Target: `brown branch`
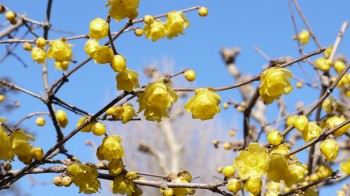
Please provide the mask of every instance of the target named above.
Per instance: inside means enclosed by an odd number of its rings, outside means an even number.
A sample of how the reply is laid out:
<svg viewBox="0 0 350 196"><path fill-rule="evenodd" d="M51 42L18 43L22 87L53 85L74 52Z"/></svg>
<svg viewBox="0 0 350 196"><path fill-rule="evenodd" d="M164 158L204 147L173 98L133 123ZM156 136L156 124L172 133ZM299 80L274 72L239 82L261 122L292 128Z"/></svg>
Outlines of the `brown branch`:
<svg viewBox="0 0 350 196"><path fill-rule="evenodd" d="M334 89L342 78L346 73L349 69L350 68L350 64L348 64L346 68L340 73L336 79L332 84L326 91L316 102L304 115L308 116L320 105L321 105L324 100L332 93ZM283 137L284 136L290 132L294 127L294 125L291 125L285 129L282 133Z"/></svg>
<svg viewBox="0 0 350 196"><path fill-rule="evenodd" d="M118 55L118 53L115 47L111 33L110 28L110 22L111 18L109 14L107 17L107 20L106 20L108 24L108 35L109 41L111 45L111 47L113 51L114 55Z"/></svg>
<svg viewBox="0 0 350 196"><path fill-rule="evenodd" d="M200 6L195 6L193 7L181 10L177 10L180 12L185 13L190 11L195 10L200 8ZM142 18L140 19L136 19L132 21L132 24L143 22L145 20ZM162 14L153 16L155 18L159 18L166 17L168 13L166 13Z"/></svg>
<svg viewBox="0 0 350 196"><path fill-rule="evenodd" d="M260 80L260 74L258 75L253 77L245 81L238 83L226 86L221 87L213 88L214 91L222 91L231 89L239 87L250 83L256 81ZM291 65L295 63L303 60L315 55L322 53L325 49L326 48L321 48L323 49L319 49L311 53L298 58L286 63L283 64L279 67L286 67ZM177 91L179 91L192 92L199 88L175 88L172 90ZM143 88L141 89L137 89L133 92L138 93L144 92L145 89Z"/></svg>
<svg viewBox="0 0 350 196"><path fill-rule="evenodd" d="M19 86L9 82L5 80L0 80L0 83L7 86L12 89L15 89L21 91L38 99L42 101L45 101L42 97L30 91Z"/></svg>
<svg viewBox="0 0 350 196"><path fill-rule="evenodd" d="M20 21L19 19L15 25L12 25L0 32L0 39L1 39L6 36L10 34L14 31L21 27L23 24L23 20L20 19Z"/></svg>
<svg viewBox="0 0 350 196"><path fill-rule="evenodd" d="M44 39L48 39L48 34L50 27L50 22L51 12L52 4L53 0L48 0L48 2L46 10L46 20L43 27L44 29L43 37Z"/></svg>
<svg viewBox="0 0 350 196"><path fill-rule="evenodd" d="M79 108L69 104L57 97L53 97L52 103L59 105L62 107L63 107L75 113L81 115L85 115L90 116L92 115L87 112Z"/></svg>
<svg viewBox="0 0 350 196"><path fill-rule="evenodd" d="M125 92L121 94L100 110L94 115L90 117L81 125L73 130L72 132L65 137L60 141L56 143L53 147L44 154L42 160L44 160L49 157L50 157L52 153L53 153L76 134L83 128L95 120L101 115L108 109L116 103L123 99L125 97L131 93ZM4 187L7 187L19 179L29 170L36 167L42 163L39 161L34 161L29 165L23 168L15 175L9 177L1 181L0 182L0 189Z"/></svg>

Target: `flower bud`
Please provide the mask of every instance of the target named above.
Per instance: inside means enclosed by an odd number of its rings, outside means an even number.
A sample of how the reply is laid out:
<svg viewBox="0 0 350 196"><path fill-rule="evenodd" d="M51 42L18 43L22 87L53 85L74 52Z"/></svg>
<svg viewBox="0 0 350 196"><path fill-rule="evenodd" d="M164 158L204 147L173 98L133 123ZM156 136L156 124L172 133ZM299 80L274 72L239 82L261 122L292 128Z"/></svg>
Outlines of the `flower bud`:
<svg viewBox="0 0 350 196"><path fill-rule="evenodd" d="M304 115L303 115L296 117L296 119L294 120L294 124L295 128L301 132L305 131L307 129L309 121L308 120L306 116Z"/></svg>
<svg viewBox="0 0 350 196"><path fill-rule="evenodd" d="M251 193L254 195L258 195L261 191L261 188L262 184L260 178L250 178L246 181L245 186L245 188Z"/></svg>
<svg viewBox="0 0 350 196"><path fill-rule="evenodd" d="M235 178L231 179L230 179L227 184L227 188L230 192L235 193L236 193L240 190L242 186L240 182L240 181Z"/></svg>
<svg viewBox="0 0 350 196"><path fill-rule="evenodd" d="M95 39L97 40L105 38L108 34L109 24L104 19L100 18L96 18L90 22L90 26L89 35L90 37Z"/></svg>
<svg viewBox="0 0 350 196"><path fill-rule="evenodd" d="M223 175L227 178L229 178L233 177L235 173L235 168L231 165L227 165L229 166L225 166L222 171Z"/></svg>
<svg viewBox="0 0 350 196"><path fill-rule="evenodd" d="M275 130L273 130L269 132L267 136L267 139L269 143L273 145L277 145L281 144L282 140L283 140L283 136L282 135L279 131Z"/></svg>
<svg viewBox="0 0 350 196"><path fill-rule="evenodd" d="M184 75L187 81L191 82L195 80L196 76L195 72L192 70L186 70L184 73Z"/></svg>
<svg viewBox="0 0 350 196"><path fill-rule="evenodd" d="M320 149L322 153L326 158L329 161L331 161L335 160L338 154L339 150L339 146L337 142L333 139L327 139L321 142Z"/></svg>

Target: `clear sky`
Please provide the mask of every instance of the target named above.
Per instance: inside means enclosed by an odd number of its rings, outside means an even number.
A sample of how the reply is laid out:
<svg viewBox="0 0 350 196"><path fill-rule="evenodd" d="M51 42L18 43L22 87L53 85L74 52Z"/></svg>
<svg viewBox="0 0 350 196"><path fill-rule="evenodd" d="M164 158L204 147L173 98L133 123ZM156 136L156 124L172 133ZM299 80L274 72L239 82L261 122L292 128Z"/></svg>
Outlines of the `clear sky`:
<svg viewBox="0 0 350 196"><path fill-rule="evenodd" d="M178 87L192 86L199 87L216 87L231 84L235 81L227 72L218 51L224 47L241 47L241 53L236 62L242 73L254 75L260 73L262 66L267 63L266 59L254 51L254 47L258 47L271 57L275 58L283 56L299 57L297 45L292 39L294 31L287 2L279 0L261 1L246 0L242 1L224 0L217 1L209 0L140 1L139 18L148 13L156 15L170 11L183 9L198 5L209 7L209 17L199 17L196 11L190 12L186 14L191 23L184 35L172 40L163 39L156 42L137 37L131 32L123 34L115 43L119 53L126 56L128 67L141 72L143 67L155 63L161 64L163 59L173 61L175 65L172 69L175 73L185 68L195 69L198 78L195 83L182 82ZM61 89L59 96L74 105L94 113L121 92L116 91L115 74L108 65L101 65L90 62L70 78L68 84ZM299 1L300 5L313 30L323 46L328 46L333 44L343 21L350 21L349 9L350 4L348 0L325 1L309 0ZM58 1L53 0L51 23L53 28L65 31L70 31L80 35L88 33L89 23L95 17L105 18L109 9L105 7L105 1L80 0L68 1L64 0ZM41 76L41 66L31 61L30 53L23 51L19 48L16 52L29 67L25 67L14 58L10 57L0 64L0 77L9 76L17 84L39 94L44 92ZM29 1L21 0L2 0L1 3L18 13L25 13L27 17L40 21L45 21L46 1L34 0ZM15 111L1 115L13 121L17 121L28 113L47 110L43 104L29 96L19 93L14 98L23 105ZM77 195L78 187L64 188L57 188L52 185L30 187L28 178L24 177L19 183L23 188L23 192L28 192L32 195ZM37 140L34 145L42 146L47 151L55 142L53 127L49 125L41 129L34 126L34 118L23 123L24 127L29 127L37 133ZM75 148L74 153L82 154L81 160L90 161L95 159L89 148L84 153L85 146L83 141L91 139L91 135L79 134L72 141L67 143L67 148ZM297 100L301 99L307 104L315 100L318 95L316 91L307 89L299 91L292 92L290 98L285 98L288 102L287 110L292 111ZM78 40L70 42L74 44L73 51L75 59L80 62L88 57L83 51L85 40ZM338 52L348 55L350 43L350 35L346 33ZM54 70L52 61L49 61L49 79L51 83L63 75L61 71ZM232 98L239 100L236 89L220 93L223 102ZM233 109L223 111L216 117L225 122L232 120ZM77 117L71 113L67 113L71 122L64 131L66 135L74 128ZM65 34L50 31L49 35L50 39L72 36ZM112 30L116 31L125 24L124 20L118 23L112 21ZM317 49L316 45L312 42L303 50L308 53ZM291 70L299 77L305 78L296 64ZM321 195L334 195L336 188L321 192ZM50 181L54 175L48 178L37 175L36 179L42 181ZM305 28L300 18L296 16L299 30ZM141 85L146 85L145 77L141 77ZM3 44L0 51L1 56L5 51ZM5 22L4 18L0 17L1 25ZM271 120L276 116L272 116L267 118ZM23 167L19 163L16 168ZM142 27L142 23L135 26ZM42 35L42 30L37 32Z"/></svg>

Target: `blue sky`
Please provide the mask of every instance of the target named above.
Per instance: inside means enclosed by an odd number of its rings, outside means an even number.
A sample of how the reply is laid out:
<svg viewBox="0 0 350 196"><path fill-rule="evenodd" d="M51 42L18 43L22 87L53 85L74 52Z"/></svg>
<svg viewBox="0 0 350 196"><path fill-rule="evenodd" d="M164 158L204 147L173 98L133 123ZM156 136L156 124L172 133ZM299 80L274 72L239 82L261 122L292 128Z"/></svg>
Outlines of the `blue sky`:
<svg viewBox="0 0 350 196"><path fill-rule="evenodd" d="M236 63L243 73L254 75L260 73L262 65L267 63L266 59L254 51L254 47L258 47L273 58L285 56L299 57L296 43L292 39L294 31L289 12L287 1L276 0L266 1L255 1L249 0L241 1L223 0L219 1L203 0L197 0L155 1L140 1L139 16L147 14L159 14L174 10L183 9L198 5L203 5L209 7L209 16L200 18L195 10L186 14L191 23L190 27L185 30L185 35L171 40L164 39L156 42L137 37L131 32L123 34L115 43L119 53L126 56L128 67L141 72L144 66L167 59L175 63L174 72L187 68L195 69L198 79L193 83L182 82L178 87L194 86L199 87L216 87L231 84L235 82L227 72L218 52L222 47L240 47L241 51ZM58 95L72 104L94 113L119 93L115 86L115 74L108 65L101 65L90 62L71 77L69 83L61 89ZM350 4L348 0L326 1L307 0L299 2L317 37L324 47L333 44L342 22L350 20L348 9ZM108 11L104 1L53 1L51 22L54 28L59 30L72 31L79 35L88 33L89 21L97 17L105 18ZM31 61L30 53L18 49L16 53L29 65L26 69L13 57L8 58L1 65L1 76L10 76L15 83L41 95L44 91L41 76L41 66ZM4 4L18 13L26 13L27 17L43 22L45 18L46 1L33 0L29 2L22 0L1 0L0 4ZM29 113L46 110L45 106L38 101L24 94L17 94L15 98L23 105L15 111L2 115L14 121ZM53 145L55 138L53 128L49 125L42 128L33 127L35 119L31 119L23 123L24 127L30 127L38 133L35 145L41 146L46 150ZM291 93L290 97L286 97L288 111L292 111L296 102L302 98L305 104L311 103L318 96L318 92L306 88L302 90L296 90ZM78 134L73 142L68 142L66 146L75 148L75 152L79 152L85 148L84 143L91 135ZM79 62L88 57L83 51L84 40L72 41L74 57ZM76 187L70 188L68 193L66 188L56 188L49 184L44 191L53 190L50 195L74 195L78 192ZM37 186L31 188L26 177L18 183L27 191L36 196L43 191L43 187ZM234 109L224 110L216 117L225 122L231 122ZM220 93L223 102L232 98L240 100L236 89ZM61 76L62 72L54 69L51 60L49 66L49 79L51 83ZM350 37L346 33L339 49L340 53L347 55ZM77 117L69 113L70 124L64 131L65 135L74 128ZM53 39L71 36L50 31L49 38ZM117 31L126 21L112 22L112 30ZM312 42L303 49L307 53L317 49L315 44ZM295 75L305 78L301 73L300 68L295 65L291 69ZM269 120L275 119L275 109L272 105L269 110ZM91 153L85 153L81 160L86 161L93 160ZM305 28L299 16L296 17L299 30ZM332 189L320 195L334 194L335 189ZM141 86L147 82L143 76ZM6 21L0 17L1 24ZM37 179L48 180L38 176ZM142 23L135 26L143 27ZM0 53L4 53L3 48Z"/></svg>

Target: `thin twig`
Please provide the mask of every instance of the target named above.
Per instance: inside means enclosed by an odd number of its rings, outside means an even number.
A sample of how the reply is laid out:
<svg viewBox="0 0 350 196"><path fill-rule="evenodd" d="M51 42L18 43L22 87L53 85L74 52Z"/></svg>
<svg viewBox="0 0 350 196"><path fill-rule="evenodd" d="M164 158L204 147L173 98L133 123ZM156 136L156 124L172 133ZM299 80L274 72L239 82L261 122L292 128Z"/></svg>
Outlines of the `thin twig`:
<svg viewBox="0 0 350 196"><path fill-rule="evenodd" d="M17 129L18 126L25 120L37 115L41 115L46 114L44 115L49 115L49 112L33 112L35 113L31 113L21 119L15 124L13 129Z"/></svg>
<svg viewBox="0 0 350 196"><path fill-rule="evenodd" d="M322 47L322 46L316 37L311 27L303 13L300 7L297 2L297 0L293 0L293 2L297 10L305 25L311 36L319 49L323 48Z"/></svg>
<svg viewBox="0 0 350 196"><path fill-rule="evenodd" d="M316 102L304 115L307 116L309 116L325 99L332 93L334 89L342 78L346 73L350 67L350 64L348 64L346 68L340 73L336 79L332 84L326 91ZM283 137L284 136L290 132L294 127L294 125L291 125L285 129L282 133Z"/></svg>
<svg viewBox="0 0 350 196"><path fill-rule="evenodd" d="M330 60L333 61L338 48L340 44L346 30L348 26L348 22L346 21L344 22L343 22L340 32L339 32L332 49L332 51L329 57Z"/></svg>
<svg viewBox="0 0 350 196"><path fill-rule="evenodd" d="M42 97L30 91L19 86L12 83L8 82L5 80L0 80L0 83L9 87L9 88L18 90L23 92L36 98L42 101L45 101Z"/></svg>

